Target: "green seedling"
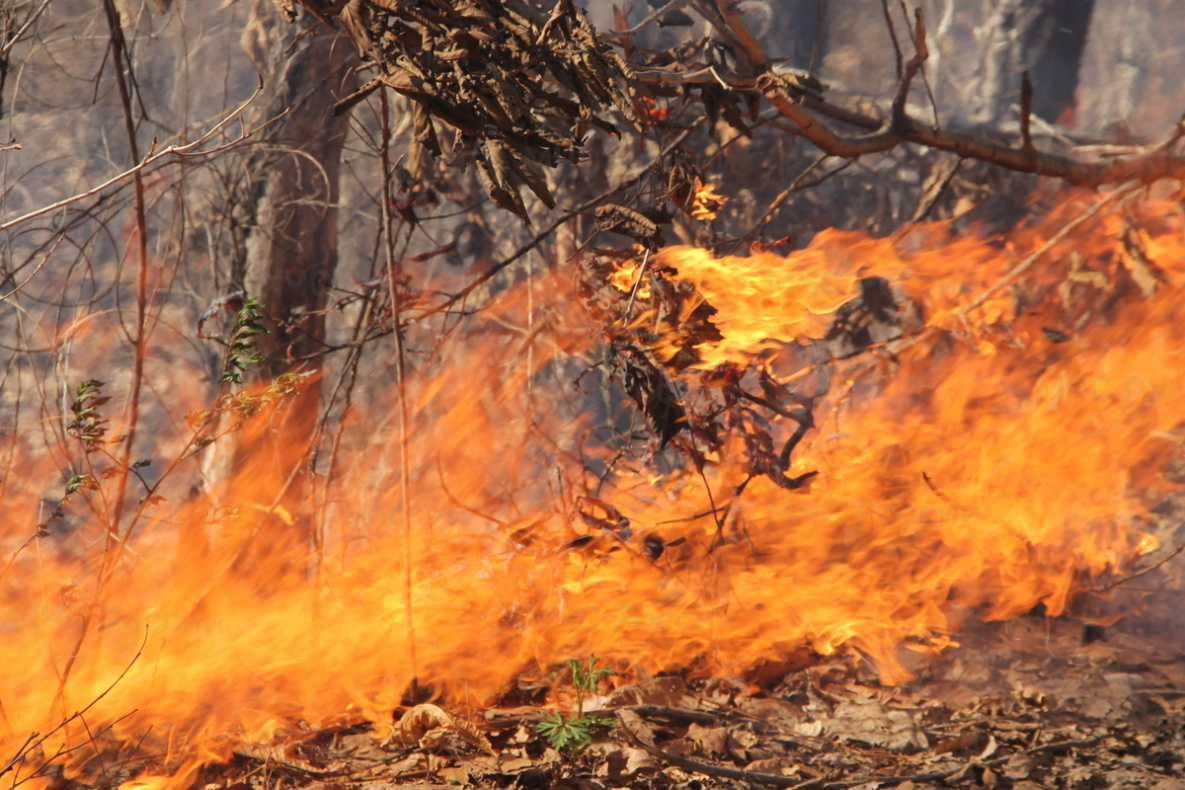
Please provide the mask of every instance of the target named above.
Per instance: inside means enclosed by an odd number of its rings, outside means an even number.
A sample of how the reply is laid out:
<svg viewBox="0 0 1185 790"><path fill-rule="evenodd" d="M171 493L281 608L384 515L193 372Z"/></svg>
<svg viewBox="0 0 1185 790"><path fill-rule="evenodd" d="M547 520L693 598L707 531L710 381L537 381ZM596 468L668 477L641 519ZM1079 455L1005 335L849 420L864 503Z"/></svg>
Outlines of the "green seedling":
<svg viewBox="0 0 1185 790"><path fill-rule="evenodd" d="M569 714L557 713L545 714L541 723L537 725L537 730L557 752L575 757L591 745L594 728L601 726L610 726L613 720L609 718L585 715L584 706L586 696L595 693L601 681L617 672L609 667L596 667L596 656L591 654L585 664L576 659L569 659L572 681L576 696L576 710Z"/></svg>
<svg viewBox="0 0 1185 790"><path fill-rule="evenodd" d="M247 299L238 313L230 332L221 380L225 383L242 383L242 374L252 364L258 364L267 360L255 350L254 337L269 331L261 324L263 305L258 299Z"/></svg>

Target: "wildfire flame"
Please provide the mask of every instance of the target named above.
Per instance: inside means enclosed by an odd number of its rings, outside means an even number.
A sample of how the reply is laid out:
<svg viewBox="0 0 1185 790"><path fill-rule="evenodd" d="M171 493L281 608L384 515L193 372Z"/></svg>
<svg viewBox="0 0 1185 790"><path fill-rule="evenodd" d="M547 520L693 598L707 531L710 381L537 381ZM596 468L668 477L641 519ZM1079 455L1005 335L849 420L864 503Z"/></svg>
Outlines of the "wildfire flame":
<svg viewBox="0 0 1185 790"><path fill-rule="evenodd" d="M694 219L708 221L716 219L718 211L722 208L728 198L716 192L715 187L709 183L701 183L697 177L691 203L690 214Z"/></svg>
<svg viewBox="0 0 1185 790"><path fill-rule="evenodd" d="M104 755L90 737L101 730L156 750L149 771L188 783L200 762L225 759L237 743L265 740L298 721L321 723L354 716L384 721L413 677L480 706L509 680L593 652L621 668L734 674L805 647L822 654L854 649L874 662L887 683L907 678L899 649L941 650L968 617L1011 618L1041 605L1054 617L1089 599L1098 579L1123 573L1158 543L1145 526L1149 509L1185 480L1183 225L1171 199L1144 201L1097 217L1009 281L1009 272L1095 199L1074 194L1040 222L997 240L941 224L921 226L897 241L832 230L798 253L719 259L690 247L659 251L650 268L674 269L713 306L723 341L699 348L703 372L726 362L762 365L785 382L827 376L816 398L816 425L795 453L794 469L819 472L808 490L788 491L761 477L744 484L736 446L710 453L708 468L657 475L638 451L597 450L588 394L570 388L592 353L587 317L566 295L572 274L560 268L492 301L485 343L433 338L434 355L408 376L411 534L402 527L397 408L392 400L352 409L344 419L335 464L295 475L311 511L298 514L277 506L274 471L250 468L199 496L172 490L115 560L103 521L72 504L74 534L27 543L42 492L14 483L7 488L0 612L7 668L0 680L0 757L15 753L31 732L44 732L94 701L83 717L52 733L40 752L72 748L79 768ZM803 360L801 340L823 337L863 277L884 277L914 313L897 335L854 357ZM284 402L247 421L241 432L282 444L278 458L302 459L300 442L268 433ZM581 497L611 504L629 524L599 530L574 515ZM27 481L54 469L19 435L3 439ZM175 452L186 440L161 431L158 450ZM723 543L712 509L731 502ZM313 542L282 539L304 518ZM637 265L620 270L620 289L633 289ZM105 342L97 321L77 344ZM653 294L638 288L636 310L643 315Z"/></svg>

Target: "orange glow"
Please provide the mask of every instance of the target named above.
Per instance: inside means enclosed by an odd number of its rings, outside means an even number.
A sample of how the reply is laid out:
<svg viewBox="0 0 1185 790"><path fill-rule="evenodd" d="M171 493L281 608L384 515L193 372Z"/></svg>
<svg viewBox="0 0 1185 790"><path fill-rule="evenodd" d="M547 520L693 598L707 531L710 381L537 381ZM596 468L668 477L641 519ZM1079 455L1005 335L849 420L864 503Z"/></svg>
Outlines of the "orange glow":
<svg viewBox="0 0 1185 790"><path fill-rule="evenodd" d="M732 674L806 646L822 654L853 650L873 661L886 683L906 679L900 650L957 650L957 630L968 618L1009 619L1041 605L1054 617L1158 547L1140 519L1178 484L1185 428L1185 244L1172 201L1149 200L1092 220L1001 289L992 290L1018 262L1098 198L1074 194L1045 219L999 240L938 224L919 227L899 241L831 231L797 253L716 259L700 249L672 248L653 254L647 268L692 283L711 306L724 340L699 347L700 362L683 374L689 408L712 399L711 372L723 362L763 366L782 382L828 377L814 407L816 425L794 453L791 474L818 471L808 488L785 490L763 476L745 482L744 447L734 441L708 453L703 478L690 464L659 475L643 447L597 445L602 422L589 408L591 383L572 383L587 366L595 337L564 267L497 296L477 318L482 330L462 339L426 322L411 329L414 355L408 382L411 534L403 533L398 407L393 375L385 396L347 412L332 470L328 452L303 462L303 439L270 432L292 405L282 401L248 420L236 438L267 437L279 451L231 479L210 478L206 493L190 490L198 462L185 462L165 501L150 507L118 559L106 545L98 499L68 503L74 535L39 539L9 560L33 533L43 492L28 481L53 477L55 466L28 450L28 436L0 437L27 484L6 487L0 614L7 668L0 678L0 754L14 754L31 731L45 732L102 695L84 717L52 735L42 751L76 747L79 768L95 756L84 744L102 727L153 754L155 762L130 790L186 785L200 764L297 726L365 717L384 722L414 675L408 639L414 628L415 674L459 705L482 706L509 680L594 652L622 670ZM803 361L807 339L825 336L839 309L867 276L884 277L913 308L900 334L848 359ZM189 441L180 417L154 440L166 463ZM162 392L199 373L174 360L155 386ZM1124 252L1134 222L1152 275ZM654 319L649 286L632 307L640 326ZM638 266L626 266L613 282L623 295L633 289ZM292 468L293 502L277 502L276 486ZM616 518L606 503L630 521L628 534L595 525ZM730 508L718 545L712 503ZM657 560L642 548L648 534L666 544ZM184 411L203 407L181 387ZM74 342L103 342L97 326ZM406 573L410 575L412 623L407 620Z"/></svg>
<svg viewBox="0 0 1185 790"><path fill-rule="evenodd" d="M709 183L701 183L696 178L696 186L692 200L690 214L693 218L700 220L714 220L718 212L727 200L725 196L721 195L715 191L715 187Z"/></svg>

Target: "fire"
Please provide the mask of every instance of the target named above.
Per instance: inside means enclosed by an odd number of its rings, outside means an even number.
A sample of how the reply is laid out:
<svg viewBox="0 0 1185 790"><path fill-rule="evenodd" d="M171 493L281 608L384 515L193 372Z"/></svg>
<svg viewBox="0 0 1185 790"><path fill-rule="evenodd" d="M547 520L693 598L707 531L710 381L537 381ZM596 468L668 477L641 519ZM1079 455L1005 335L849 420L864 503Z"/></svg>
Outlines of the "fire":
<svg viewBox="0 0 1185 790"><path fill-rule="evenodd" d="M689 213L692 217L699 220L712 220L716 218L718 212L727 200L726 197L716 192L715 187L709 183L701 183L697 177Z"/></svg>
<svg viewBox="0 0 1185 790"><path fill-rule="evenodd" d="M365 717L382 723L414 677L458 705L485 705L508 680L593 652L624 670L740 674L758 662L807 648L823 655L852 650L873 662L887 683L907 678L901 648L934 651L949 647L968 618L1012 618L1040 605L1054 617L1100 597L1090 592L1158 547L1147 514L1185 479L1185 420L1182 226L1170 200L1150 199L1099 215L1000 288L1022 259L1098 199L1074 194L1045 219L1000 240L938 224L920 227L897 241L831 231L792 254L713 259L706 251L673 247L620 271L615 284L622 294L652 276L681 278L712 306L722 340L700 345L698 362L683 374L688 407L712 398L711 379L722 363L761 366L780 381L812 389L816 425L794 452L791 474L819 472L809 485L790 491L761 476L748 481L737 443L706 451L706 468L656 472L644 449L603 441L606 417L589 416L590 383L575 381L594 354L587 316L567 295L573 273L562 268L491 300L480 337L438 336L426 322L409 339L421 350L408 381L411 532L404 529L396 398L355 406L344 416L332 468L324 456L306 462L301 438L270 435L287 402L268 405L240 429L276 442L306 511L277 500L275 471L260 467L197 494L178 482L115 555L95 499L68 503L75 535L28 542L40 500L33 488L8 487L0 609L8 668L0 681L1 755L15 754L31 732L50 733L38 751L47 757L69 748L79 770L102 758L107 738L142 744L153 760L147 771L184 786L200 765L299 725ZM810 356L808 340L824 338L861 286L882 277L901 306L898 331L854 355ZM22 436L5 447L27 471L50 472ZM650 287L635 294L639 323L653 317ZM159 449L176 451L188 440L161 433ZM727 504L726 524L711 517Z"/></svg>

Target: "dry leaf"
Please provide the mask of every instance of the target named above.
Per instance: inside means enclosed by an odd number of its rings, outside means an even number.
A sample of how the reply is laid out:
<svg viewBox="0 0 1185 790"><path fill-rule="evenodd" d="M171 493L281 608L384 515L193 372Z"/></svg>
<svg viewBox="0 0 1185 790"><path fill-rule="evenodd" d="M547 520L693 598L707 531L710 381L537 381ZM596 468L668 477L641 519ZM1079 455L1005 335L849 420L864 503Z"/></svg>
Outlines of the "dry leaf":
<svg viewBox="0 0 1185 790"><path fill-rule="evenodd" d="M637 705L654 705L678 708L695 708L695 700L688 693L685 681L677 676L660 676L646 679L617 688L611 693L607 702L607 707L614 708Z"/></svg>
<svg viewBox="0 0 1185 790"><path fill-rule="evenodd" d="M907 711L887 710L879 701L868 699L842 702L836 709L833 720L826 723L825 728L827 733L845 740L863 743L896 751L928 748L928 741L925 734Z"/></svg>
<svg viewBox="0 0 1185 790"><path fill-rule="evenodd" d="M525 207L517 190L512 186L508 186L499 176L504 176L506 172L500 173L487 161L479 158L477 162L477 170L480 182L491 199L495 204L516 214L525 220L527 219Z"/></svg>
<svg viewBox="0 0 1185 790"><path fill-rule="evenodd" d="M439 744L444 732L451 730L472 746L492 756L496 754L488 740L474 725L463 720L455 720L438 706L426 703L418 705L405 712L388 737L384 745L397 742L408 748L416 747L429 748Z"/></svg>
<svg viewBox="0 0 1185 790"><path fill-rule="evenodd" d="M703 726L697 723L693 723L688 727L687 739L697 746L701 754L710 758L718 758L727 754L728 731L725 727L711 727Z"/></svg>
<svg viewBox="0 0 1185 790"><path fill-rule="evenodd" d="M548 188L545 175L542 167L539 163L522 158L518 158L513 163L514 169L520 180L527 185L542 202L550 209L555 207L555 201Z"/></svg>
<svg viewBox="0 0 1185 790"><path fill-rule="evenodd" d="M656 249L664 243L658 225L640 212L618 204L605 204L595 210L595 221L598 228L603 231L613 231L629 236L639 243L651 249Z"/></svg>

